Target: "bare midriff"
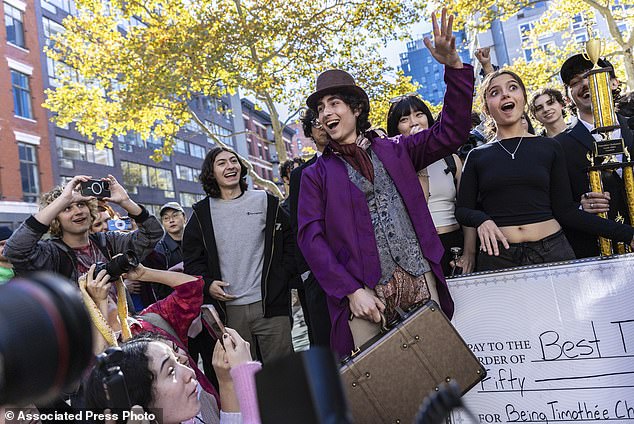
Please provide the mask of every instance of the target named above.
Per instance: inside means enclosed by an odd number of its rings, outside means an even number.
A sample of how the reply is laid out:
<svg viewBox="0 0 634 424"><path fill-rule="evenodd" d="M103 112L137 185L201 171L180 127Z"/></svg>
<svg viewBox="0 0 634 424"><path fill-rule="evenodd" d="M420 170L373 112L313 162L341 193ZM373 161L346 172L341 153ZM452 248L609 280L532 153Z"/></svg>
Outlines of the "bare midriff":
<svg viewBox="0 0 634 424"><path fill-rule="evenodd" d="M444 234L456 231L460 229L460 225L458 223L444 226L436 227L437 234Z"/></svg>
<svg viewBox="0 0 634 424"><path fill-rule="evenodd" d="M503 233L509 243L517 243L537 241L556 233L561 230L561 227L557 220L553 218L546 221L524 225L500 227L501 232Z"/></svg>

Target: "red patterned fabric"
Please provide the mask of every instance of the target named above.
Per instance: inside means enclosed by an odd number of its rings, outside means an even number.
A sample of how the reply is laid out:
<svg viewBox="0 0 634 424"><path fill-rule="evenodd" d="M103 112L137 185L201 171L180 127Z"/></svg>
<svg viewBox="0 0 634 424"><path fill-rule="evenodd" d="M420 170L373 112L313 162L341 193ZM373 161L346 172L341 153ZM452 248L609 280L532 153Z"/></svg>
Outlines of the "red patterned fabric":
<svg viewBox="0 0 634 424"><path fill-rule="evenodd" d="M187 332L192 322L200 313L201 306L203 302L203 282L202 277L197 277L197 279L177 286L169 296L151 305L140 313L137 317L138 321L132 323L130 327L133 335L145 332L157 333L174 342L182 349L187 352L188 339ZM190 366L195 372L197 380L203 389L214 396L220 408L220 400L217 390L210 382L190 356L189 359ZM143 314L154 313L159 315L168 322L178 336L177 340L163 329L143 320Z"/></svg>

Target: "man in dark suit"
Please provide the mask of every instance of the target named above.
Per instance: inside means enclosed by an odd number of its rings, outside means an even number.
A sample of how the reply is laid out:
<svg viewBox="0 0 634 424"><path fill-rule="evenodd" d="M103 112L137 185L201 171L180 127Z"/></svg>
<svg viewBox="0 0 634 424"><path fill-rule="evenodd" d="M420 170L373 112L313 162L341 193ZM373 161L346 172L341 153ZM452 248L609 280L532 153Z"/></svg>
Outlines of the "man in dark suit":
<svg viewBox="0 0 634 424"><path fill-rule="evenodd" d="M561 144L565 154L572 191L574 198L579 200L582 210L592 213L608 212L609 219L616 219L619 214L624 218L625 223L630 223L621 171L602 171L603 193L590 193L587 169L590 164L586 155L593 150L593 142L601 136L590 134L595 127L593 117L588 78L584 77L585 73L593 67L592 63L580 54L567 58L560 71L560 75L565 85L567 95L577 109L577 118L569 128L555 137ZM565 229L566 235L578 258L597 256L600 254L596 237L582 232ZM611 139L622 138L630 153L634 153L632 130L628 127L626 118L617 114L621 128L613 131ZM612 91L617 92L619 83L612 69L610 73ZM599 59L598 66L603 67L612 67L607 60ZM623 155L618 155L617 160L624 160Z"/></svg>
<svg viewBox="0 0 634 424"><path fill-rule="evenodd" d="M305 320L308 326L308 332L311 346L330 346L330 319L327 307L325 293L310 270L299 248L296 251L296 265L304 284L306 304L304 308ZM326 133L312 110L307 109L302 119L302 125L305 136L311 138L315 143L318 152L308 161L291 172L289 197L291 226L296 241L297 239L298 223L297 216L301 177L303 170L314 163L321 154L329 141Z"/></svg>

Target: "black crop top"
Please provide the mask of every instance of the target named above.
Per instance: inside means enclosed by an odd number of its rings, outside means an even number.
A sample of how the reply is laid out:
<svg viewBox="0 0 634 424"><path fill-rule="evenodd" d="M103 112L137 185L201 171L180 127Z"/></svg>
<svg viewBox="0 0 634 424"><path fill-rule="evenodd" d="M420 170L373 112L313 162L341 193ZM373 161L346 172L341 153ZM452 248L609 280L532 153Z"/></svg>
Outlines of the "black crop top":
<svg viewBox="0 0 634 424"><path fill-rule="evenodd" d="M491 142L472 150L467 157L463 170L455 214L458 221L465 226L477 227L487 220L492 219L498 227L523 225L545 221L554 218L561 224L580 231L605 236L617 241L630 242L634 236L634 228L587 213L579 209L572 196L563 150L555 139L540 137L524 137L515 155L515 160L500 146L500 142ZM511 153L517 148L520 138L516 137L502 140L501 144Z"/></svg>

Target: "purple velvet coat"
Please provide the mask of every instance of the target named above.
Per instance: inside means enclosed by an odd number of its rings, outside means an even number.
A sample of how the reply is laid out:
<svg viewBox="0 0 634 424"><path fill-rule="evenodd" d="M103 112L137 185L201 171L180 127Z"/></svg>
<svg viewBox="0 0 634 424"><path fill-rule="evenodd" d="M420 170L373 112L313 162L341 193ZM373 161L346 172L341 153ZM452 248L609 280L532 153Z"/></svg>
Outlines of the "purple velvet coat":
<svg viewBox="0 0 634 424"><path fill-rule="evenodd" d="M345 163L328 148L320 158L303 172L298 207L298 244L317 280L326 293L332 325L331 346L340 356L347 356L353 349L353 339L347 322L350 312L347 296L363 286L374 288L381 276L379 255L366 197L349 179ZM472 67L466 64L463 69L445 68L445 81L447 86L441 118L429 129L407 137L377 137L372 140L371 150L381 161L394 182L405 204L423 252L439 282L437 287L442 308L447 316L452 317L454 307L440 264L444 250L436 231L416 172L453 152L469 138L474 80Z"/></svg>

